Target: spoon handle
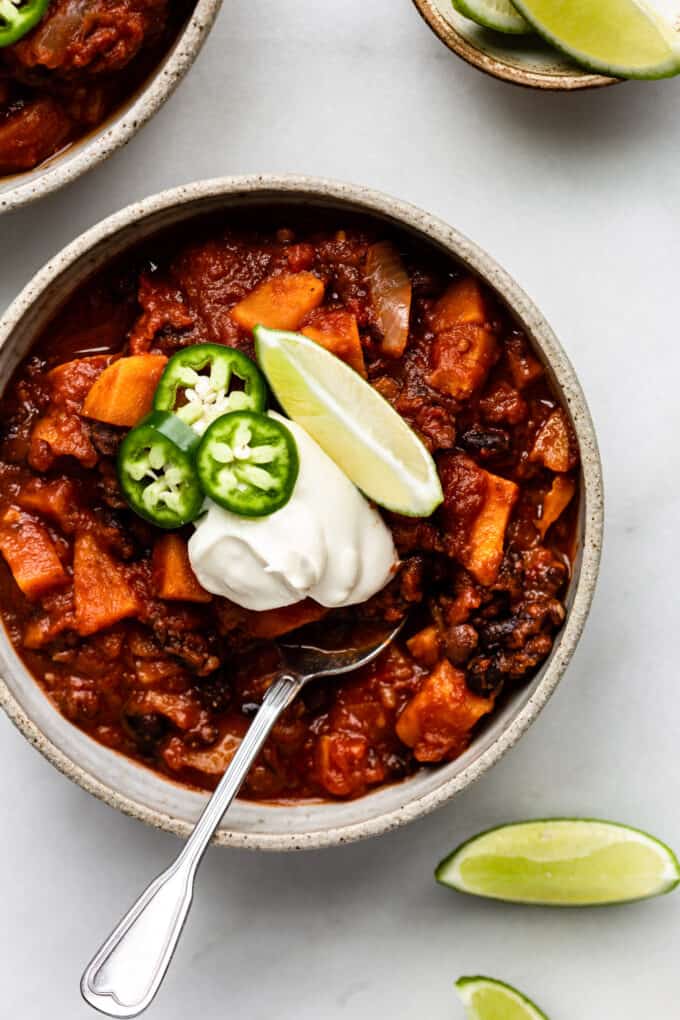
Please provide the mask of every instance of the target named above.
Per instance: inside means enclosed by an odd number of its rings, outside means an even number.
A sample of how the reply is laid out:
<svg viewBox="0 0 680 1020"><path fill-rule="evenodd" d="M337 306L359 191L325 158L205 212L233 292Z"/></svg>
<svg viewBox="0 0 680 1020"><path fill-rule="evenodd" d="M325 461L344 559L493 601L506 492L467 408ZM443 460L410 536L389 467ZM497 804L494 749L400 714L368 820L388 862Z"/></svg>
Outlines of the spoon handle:
<svg viewBox="0 0 680 1020"><path fill-rule="evenodd" d="M86 1001L95 1008L112 1017L123 1018L136 1016L148 1007L162 983L191 906L195 874L207 847L223 815L237 794L276 720L296 696L302 686L303 678L289 671L278 675L267 691L259 710L225 773L175 862L149 885L108 938L88 965L81 980L81 992Z"/></svg>

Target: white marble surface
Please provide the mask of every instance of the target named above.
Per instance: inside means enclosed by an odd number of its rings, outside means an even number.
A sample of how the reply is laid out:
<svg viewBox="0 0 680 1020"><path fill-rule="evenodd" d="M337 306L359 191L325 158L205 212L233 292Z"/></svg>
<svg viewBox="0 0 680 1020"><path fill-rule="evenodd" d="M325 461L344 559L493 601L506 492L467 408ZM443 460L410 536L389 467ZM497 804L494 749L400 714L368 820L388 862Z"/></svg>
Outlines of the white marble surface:
<svg viewBox="0 0 680 1020"><path fill-rule="evenodd" d="M371 1018L446 1020L462 1016L451 982L462 973L491 973L518 984L542 1004L553 1020L634 1020L677 1017L677 953L680 895L627 908L574 912L513 909L457 896L433 885L432 867L453 844L480 829L509 819L556 814L600 815L646 827L680 849L680 697L677 665L678 587L667 575L680 558L678 461L680 352L675 304L680 276L679 82L625 85L597 93L568 96L532 94L489 80L447 53L406 0L348 0L333 7L310 0L225 0L225 8L199 63L170 103L128 148L63 192L0 221L0 306L4 306L44 260L83 229L133 199L182 181L232 172L296 171L353 179L391 192L440 214L487 248L517 277L551 320L580 373L599 430L608 495L606 546L599 591L586 635L560 690L540 720L510 755L480 783L436 815L384 839L327 852L287 857L212 850L204 864L194 913L166 985L149 1015L164 1020ZM82 1020L93 1015L78 999L78 977L87 957L136 892L178 850L175 840L122 817L68 783L34 752L4 718L0 720L1 874L4 916L0 932L1 1015L16 1020Z"/></svg>

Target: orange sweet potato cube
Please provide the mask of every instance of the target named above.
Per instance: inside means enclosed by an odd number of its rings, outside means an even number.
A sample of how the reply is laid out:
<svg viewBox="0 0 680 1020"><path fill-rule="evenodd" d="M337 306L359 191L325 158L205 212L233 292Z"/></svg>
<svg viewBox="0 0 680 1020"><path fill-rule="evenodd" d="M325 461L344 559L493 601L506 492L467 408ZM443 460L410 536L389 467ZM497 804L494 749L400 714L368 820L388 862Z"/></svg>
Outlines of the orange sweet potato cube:
<svg viewBox="0 0 680 1020"><path fill-rule="evenodd" d="M542 463L549 470L559 473L564 473L574 468L578 461L576 449L576 441L563 409L555 409L538 430L530 456L531 461Z"/></svg>
<svg viewBox="0 0 680 1020"><path fill-rule="evenodd" d="M113 557L90 532L78 532L75 539L73 568L74 576L74 597L76 628L79 634L86 636L109 627L123 619L137 615L142 609L140 600L129 579L124 565Z"/></svg>
<svg viewBox="0 0 680 1020"><path fill-rule="evenodd" d="M456 326L470 324L484 326L488 320L488 312L480 283L473 277L469 276L451 284L436 304L433 317L433 326L436 333L444 332Z"/></svg>
<svg viewBox="0 0 680 1020"><path fill-rule="evenodd" d="M556 522L572 500L576 490L576 483L571 477L559 475L554 478L551 488L544 498L541 516L535 523L540 534L543 539L550 527Z"/></svg>
<svg viewBox="0 0 680 1020"><path fill-rule="evenodd" d="M437 663L441 653L441 641L437 627L432 624L419 631L407 641L407 647L411 655L422 665L431 668Z"/></svg>
<svg viewBox="0 0 680 1020"><path fill-rule="evenodd" d="M484 502L473 523L467 548L462 558L463 564L481 585L490 585L495 582L503 557L505 533L510 515L519 494L518 486L513 482L486 472L486 492Z"/></svg>
<svg viewBox="0 0 680 1020"><path fill-rule="evenodd" d="M464 751L469 742L471 730L480 718L493 709L493 699L482 698L472 693L467 687L464 672L452 666L448 660L443 659L425 679L420 689L403 710L396 724L397 734L402 742L413 749L415 758L422 762L434 762L455 757Z"/></svg>
<svg viewBox="0 0 680 1020"><path fill-rule="evenodd" d="M186 541L178 534L167 534L160 537L155 543L152 556L152 574L156 592L161 599L203 603L210 602L213 596L200 585L193 571L188 554Z"/></svg>
<svg viewBox="0 0 680 1020"><path fill-rule="evenodd" d="M32 600L37 599L51 590L67 583L70 579L59 558L56 547L45 528L35 520L10 508L3 516L0 526L0 552L7 562L17 585L26 597Z"/></svg>
<svg viewBox="0 0 680 1020"><path fill-rule="evenodd" d="M330 610L309 599L302 601L286 607L262 611L248 611L247 616L247 629L249 633L258 638L265 639L274 639L310 623L321 620Z"/></svg>
<svg viewBox="0 0 680 1020"><path fill-rule="evenodd" d="M231 309L231 316L242 328L252 331L257 324L272 329L294 331L298 329L307 315L322 303L325 290L324 284L319 278L308 272L281 274L267 279Z"/></svg>
<svg viewBox="0 0 680 1020"><path fill-rule="evenodd" d="M152 408L154 395L158 382L167 362L167 358L159 354L139 354L118 359L106 368L96 380L85 397L82 412L84 416L113 425L123 427L134 427Z"/></svg>
<svg viewBox="0 0 680 1020"><path fill-rule="evenodd" d="M330 310L320 309L300 332L322 346L346 363L365 378L366 370L356 316L344 310Z"/></svg>
<svg viewBox="0 0 680 1020"><path fill-rule="evenodd" d="M459 399L466 399L482 385L498 354L496 338L488 322L488 314L481 286L474 277L467 277L450 285L435 307L432 319L434 331L436 335L432 348L432 369L428 381L434 388Z"/></svg>

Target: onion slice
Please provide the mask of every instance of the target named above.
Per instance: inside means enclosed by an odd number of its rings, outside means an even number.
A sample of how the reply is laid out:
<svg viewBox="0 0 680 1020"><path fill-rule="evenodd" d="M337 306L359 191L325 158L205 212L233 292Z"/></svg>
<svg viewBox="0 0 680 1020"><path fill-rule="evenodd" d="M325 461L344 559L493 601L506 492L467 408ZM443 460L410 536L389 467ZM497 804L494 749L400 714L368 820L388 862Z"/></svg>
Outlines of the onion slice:
<svg viewBox="0 0 680 1020"><path fill-rule="evenodd" d="M397 249L391 242L385 241L372 245L368 251L366 265L366 275L369 282L373 305L383 334L382 349L385 354L394 357L401 356L406 346L408 337L412 289L411 284Z"/></svg>

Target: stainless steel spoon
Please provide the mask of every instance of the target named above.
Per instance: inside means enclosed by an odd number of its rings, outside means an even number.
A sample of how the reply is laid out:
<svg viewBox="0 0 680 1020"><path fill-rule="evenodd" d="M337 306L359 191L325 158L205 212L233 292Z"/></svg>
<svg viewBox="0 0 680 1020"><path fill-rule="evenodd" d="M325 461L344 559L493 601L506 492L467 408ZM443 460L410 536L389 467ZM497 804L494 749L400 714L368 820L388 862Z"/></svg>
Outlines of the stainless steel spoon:
<svg viewBox="0 0 680 1020"><path fill-rule="evenodd" d="M223 816L237 794L277 719L310 680L349 672L372 661L393 639L402 625L388 632L367 626L351 631L349 644L331 649L302 644L296 645L280 644L284 667L268 688L259 710L225 773L175 862L152 882L107 939L86 968L81 981L81 994L90 1005L109 1016L120 1018L135 1017L150 1005L164 978L191 906L196 872L211 839Z"/></svg>

